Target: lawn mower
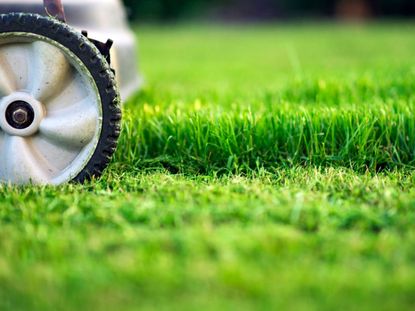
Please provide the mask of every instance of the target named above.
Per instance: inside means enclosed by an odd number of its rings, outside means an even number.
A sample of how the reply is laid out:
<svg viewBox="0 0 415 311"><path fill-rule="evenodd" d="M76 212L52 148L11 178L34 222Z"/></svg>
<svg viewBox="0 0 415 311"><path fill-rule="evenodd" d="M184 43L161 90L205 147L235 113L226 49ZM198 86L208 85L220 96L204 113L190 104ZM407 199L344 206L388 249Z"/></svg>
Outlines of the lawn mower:
<svg viewBox="0 0 415 311"><path fill-rule="evenodd" d="M120 48L112 50L113 40L100 41L81 27L88 24L98 36L106 31L96 31L103 19L119 18L108 22L115 28L123 28L126 24L120 12L113 9L111 5L121 6L118 1L102 0L68 0L68 19L61 0L44 0L43 5L33 0L0 1L0 77L0 183L15 185L35 184L44 185L58 185L72 181L81 182L100 176L108 164L115 150L120 132L121 112L120 108L121 100L120 90L125 99L139 86L139 79L135 69L135 53L130 43L126 51ZM131 33L125 31L117 36L121 42L131 41ZM88 10L87 3L96 5L92 16ZM110 9L106 17L99 13L100 8L105 11L105 8ZM68 24L68 20L73 20L73 27Z"/></svg>

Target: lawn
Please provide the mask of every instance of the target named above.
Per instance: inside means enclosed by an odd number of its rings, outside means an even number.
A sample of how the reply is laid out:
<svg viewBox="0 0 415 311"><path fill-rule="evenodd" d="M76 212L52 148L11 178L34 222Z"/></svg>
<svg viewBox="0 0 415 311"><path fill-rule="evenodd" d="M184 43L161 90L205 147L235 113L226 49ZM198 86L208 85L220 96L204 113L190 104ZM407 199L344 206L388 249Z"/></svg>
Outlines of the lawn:
<svg viewBox="0 0 415 311"><path fill-rule="evenodd" d="M415 51L414 24L396 22L364 25L318 24L243 26L176 25L172 26L136 26L140 42L140 61L146 80L145 88L125 104L122 136L116 156L102 178L84 185L14 188L0 185L0 310L271 310L413 310L415 303Z"/></svg>

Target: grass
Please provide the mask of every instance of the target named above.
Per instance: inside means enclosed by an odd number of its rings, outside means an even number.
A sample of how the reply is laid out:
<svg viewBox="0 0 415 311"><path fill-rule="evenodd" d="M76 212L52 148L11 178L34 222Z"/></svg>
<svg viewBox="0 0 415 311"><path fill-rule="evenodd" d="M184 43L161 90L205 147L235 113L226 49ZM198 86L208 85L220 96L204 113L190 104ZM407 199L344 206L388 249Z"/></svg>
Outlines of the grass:
<svg viewBox="0 0 415 311"><path fill-rule="evenodd" d="M120 310L260 309L319 310L412 310L415 303L415 171L415 110L413 90L415 85L413 24L386 23L365 25L319 24L251 26L176 25L172 27L142 26L137 28L141 43L140 58L147 81L145 89L126 104L124 129L114 161L103 177L84 185L67 185L59 187L0 187L0 310Z"/></svg>

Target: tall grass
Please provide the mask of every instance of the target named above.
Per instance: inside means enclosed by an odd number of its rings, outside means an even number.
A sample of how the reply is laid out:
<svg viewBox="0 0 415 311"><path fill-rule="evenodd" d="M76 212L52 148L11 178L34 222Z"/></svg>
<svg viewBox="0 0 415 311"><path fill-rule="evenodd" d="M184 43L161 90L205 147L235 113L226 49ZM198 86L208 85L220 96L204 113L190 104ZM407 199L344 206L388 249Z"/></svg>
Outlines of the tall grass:
<svg viewBox="0 0 415 311"><path fill-rule="evenodd" d="M211 104L197 100L186 105L161 106L148 103L151 98L151 90L140 96L126 108L124 129L116 161L140 168L145 168L162 166L173 172L202 173L245 173L262 168L273 170L279 167L288 167L302 165L349 167L360 171L365 170L376 171L395 168L415 166L415 131L414 102L409 85L404 84L387 85L382 88L358 85L354 88L346 88L342 91L343 86L334 84L328 86L320 81L320 86L310 88L310 84L282 91L280 95L270 95L255 99L257 103L239 106L225 102L219 109ZM394 92L400 96L392 96Z"/></svg>

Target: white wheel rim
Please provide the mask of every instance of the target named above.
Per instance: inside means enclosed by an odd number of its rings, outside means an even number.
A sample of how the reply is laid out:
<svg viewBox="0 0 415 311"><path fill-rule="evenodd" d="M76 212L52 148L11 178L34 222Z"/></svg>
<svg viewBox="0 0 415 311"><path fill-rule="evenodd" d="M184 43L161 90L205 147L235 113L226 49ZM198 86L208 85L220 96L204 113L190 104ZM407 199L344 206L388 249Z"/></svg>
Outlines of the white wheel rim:
<svg viewBox="0 0 415 311"><path fill-rule="evenodd" d="M102 110L98 88L87 68L71 51L53 40L38 35L26 33L6 33L0 35L0 182L15 184L60 184L72 180L84 169L91 158L98 144L102 126ZM24 128L16 128L22 120L31 124ZM17 110L15 103L23 103L24 107Z"/></svg>

